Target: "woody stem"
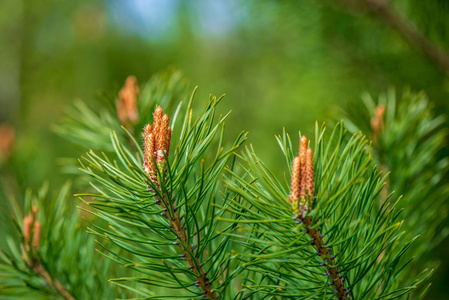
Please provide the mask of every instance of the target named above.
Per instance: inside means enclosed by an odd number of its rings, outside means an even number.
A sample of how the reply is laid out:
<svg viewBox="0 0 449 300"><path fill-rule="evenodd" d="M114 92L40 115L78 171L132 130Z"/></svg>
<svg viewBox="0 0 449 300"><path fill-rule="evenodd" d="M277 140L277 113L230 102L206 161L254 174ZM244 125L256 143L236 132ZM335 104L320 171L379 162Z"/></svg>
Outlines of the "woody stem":
<svg viewBox="0 0 449 300"><path fill-rule="evenodd" d="M327 271L326 275L330 277L331 283L335 289L334 291L339 300L350 299L344 287L344 283L343 278L339 273L335 260L334 256L330 254L331 250L323 240L323 235L320 234L320 228L312 228L313 221L312 217L303 217L299 214L298 217L302 222L306 229L306 234L310 236L312 240L312 244L317 250L317 254L321 257L323 261L323 265L326 267Z"/></svg>
<svg viewBox="0 0 449 300"><path fill-rule="evenodd" d="M39 259L37 259L30 267L36 274L43 278L48 285L55 291L61 295L64 299L69 300L75 300L75 299L65 287L57 280L52 278Z"/></svg>
<svg viewBox="0 0 449 300"><path fill-rule="evenodd" d="M213 288L210 283L202 267L202 264L198 260L198 258L193 255L194 251L193 247L190 245L188 243L186 231L181 222L181 218L178 211L174 208L174 202L170 202L165 196L163 201L158 195L157 197L173 229L179 240L182 244L181 246L184 256L189 264L192 270L196 275L197 285L201 288L204 293L204 297L211 299L218 299L218 296L213 292ZM171 205L170 209L173 211L172 217L168 212L167 204Z"/></svg>

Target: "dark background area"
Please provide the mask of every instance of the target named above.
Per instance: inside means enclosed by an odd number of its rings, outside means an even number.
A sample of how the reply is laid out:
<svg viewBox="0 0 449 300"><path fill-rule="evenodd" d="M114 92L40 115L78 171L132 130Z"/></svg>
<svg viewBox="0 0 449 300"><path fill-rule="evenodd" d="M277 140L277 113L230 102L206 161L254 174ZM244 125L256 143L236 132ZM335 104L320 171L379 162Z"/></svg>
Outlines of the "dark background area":
<svg viewBox="0 0 449 300"><path fill-rule="evenodd" d="M51 127L62 119L65 108L79 98L89 103L101 92L116 94L128 75L134 74L142 85L156 72L172 68L181 69L192 87L199 85L197 103L206 103L210 93L217 95L226 94L222 107L223 112L233 109L227 125L227 137L231 139L243 130L249 131L249 139L263 159L272 167L284 161L273 137L285 128L292 134L299 131L312 134L316 120L332 122L349 101L358 101L362 93L367 92L375 97L393 86L399 91L408 87L415 91L424 90L434 104L436 114L448 114L449 84L447 70L419 50L419 45L408 42L398 29L382 19L382 14L353 4L352 0L254 1L235 0L193 1L171 0L46 1L2 0L0 4L0 123L13 125L15 129L14 151L10 162L2 162L3 190L18 198L27 188L36 189L47 179L55 189L71 176L61 175L60 157L78 157L80 150L53 134ZM390 8L419 32L436 48L449 49L449 2L442 0L390 0ZM433 285L426 299L448 299L449 255L446 241L435 253L443 262L432 279ZM10 176L18 178L18 186L8 186ZM7 219L6 204L1 203L3 219Z"/></svg>

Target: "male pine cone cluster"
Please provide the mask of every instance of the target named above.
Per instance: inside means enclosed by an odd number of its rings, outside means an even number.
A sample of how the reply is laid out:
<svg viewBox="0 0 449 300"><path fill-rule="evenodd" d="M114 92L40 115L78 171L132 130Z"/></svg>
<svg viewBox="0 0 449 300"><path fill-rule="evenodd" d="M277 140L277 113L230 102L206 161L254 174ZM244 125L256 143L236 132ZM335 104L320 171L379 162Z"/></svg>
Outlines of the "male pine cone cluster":
<svg viewBox="0 0 449 300"><path fill-rule="evenodd" d="M165 173L165 158L169 153L171 134L171 129L169 125L169 119L160 106L157 106L153 115L153 124L146 125L142 134L144 142L144 161L143 168L149 178L158 189L160 186L157 177L157 169L163 176ZM137 99L139 93L139 89L136 77L131 75L126 80L125 84L119 93L119 96L116 101L117 111L118 118L121 124L128 127L131 124L136 124L138 120Z"/></svg>
<svg viewBox="0 0 449 300"><path fill-rule="evenodd" d="M143 134L144 144L144 161L143 168L151 181L159 188L159 184L157 178L157 169L161 175L164 175L166 166L165 159L169 154L171 135L171 129L169 125L169 119L167 115L163 113L162 107L158 106L153 115L153 125L149 124L145 126ZM157 164L157 168L156 167L155 163Z"/></svg>
<svg viewBox="0 0 449 300"><path fill-rule="evenodd" d="M305 135L300 138L299 151L299 155L294 158L292 166L291 191L288 202L292 204L292 210L296 217L297 216L304 217L310 207L312 206L314 190L314 179L313 156L313 152L311 148L308 148L308 141Z"/></svg>
<svg viewBox="0 0 449 300"><path fill-rule="evenodd" d="M119 96L116 101L117 115L119 120L122 125L127 126L131 124L136 124L138 121L137 98L139 93L139 89L136 77L131 75L127 77L125 84L119 93Z"/></svg>
<svg viewBox="0 0 449 300"><path fill-rule="evenodd" d="M23 228L22 232L24 237L24 248L22 248L23 256L26 261L31 265L29 254L32 250L37 251L39 247L41 232L41 223L37 219L38 207L33 205L31 213L24 217L23 222Z"/></svg>
<svg viewBox="0 0 449 300"><path fill-rule="evenodd" d="M375 115L371 118L370 123L372 131L372 140L376 143L378 140L384 128L384 118L386 110L386 109L385 105L381 104L379 104L375 109L374 114Z"/></svg>

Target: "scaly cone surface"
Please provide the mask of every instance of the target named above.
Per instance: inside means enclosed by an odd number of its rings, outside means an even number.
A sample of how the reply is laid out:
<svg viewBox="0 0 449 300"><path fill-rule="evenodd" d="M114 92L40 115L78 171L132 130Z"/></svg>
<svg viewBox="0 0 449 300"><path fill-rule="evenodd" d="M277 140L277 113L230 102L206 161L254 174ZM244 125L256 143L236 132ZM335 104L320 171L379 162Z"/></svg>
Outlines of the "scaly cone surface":
<svg viewBox="0 0 449 300"><path fill-rule="evenodd" d="M155 111L153 117L153 125L149 124L145 126L143 134L144 144L144 162L143 167L150 180L154 183L158 189L160 185L157 178L157 172L155 164L156 163L160 173L164 177L166 165L165 161L165 157L168 157L169 153L171 134L171 129L169 125L169 119L167 115L163 113L162 107L158 106Z"/></svg>

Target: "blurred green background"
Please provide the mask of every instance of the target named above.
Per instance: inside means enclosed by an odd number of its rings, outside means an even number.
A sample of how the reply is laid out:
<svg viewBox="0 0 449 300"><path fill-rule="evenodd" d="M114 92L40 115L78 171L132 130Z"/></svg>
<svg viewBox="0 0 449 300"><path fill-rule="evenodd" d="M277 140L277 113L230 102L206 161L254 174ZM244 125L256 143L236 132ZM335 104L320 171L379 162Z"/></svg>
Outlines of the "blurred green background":
<svg viewBox="0 0 449 300"><path fill-rule="evenodd" d="M55 189L68 177L60 174L59 158L79 156L80 151L54 134L50 128L62 118L65 108L79 97L88 103L103 91L109 94L117 92L128 75L134 74L142 85L153 73L170 68L180 69L189 80L191 88L199 84L198 103L206 102L210 93L216 95L227 94L222 106L223 112L233 109L227 127L227 136L232 137L242 130L249 131L249 139L263 159L272 167L284 162L273 137L285 127L293 135L298 129L307 134L312 132L315 120L332 121L350 100L358 100L364 91L376 96L394 85L399 92L407 86L416 91L424 90L435 104L436 114L446 114L449 109L449 77L433 62L404 40L398 32L374 15L362 9L353 11L343 4L344 0L261 1L251 0L108 0L72 1L50 0L1 0L0 5L0 123L12 124L15 129L14 150L10 162L2 162L3 194L18 196L28 188L36 189L47 179ZM414 25L434 44L449 50L449 0L396 0L391 2L392 8ZM434 283L426 299L448 299L449 261L448 244L443 244L435 254L442 259L442 265L432 279ZM1 207L3 220L7 218L6 208Z"/></svg>

